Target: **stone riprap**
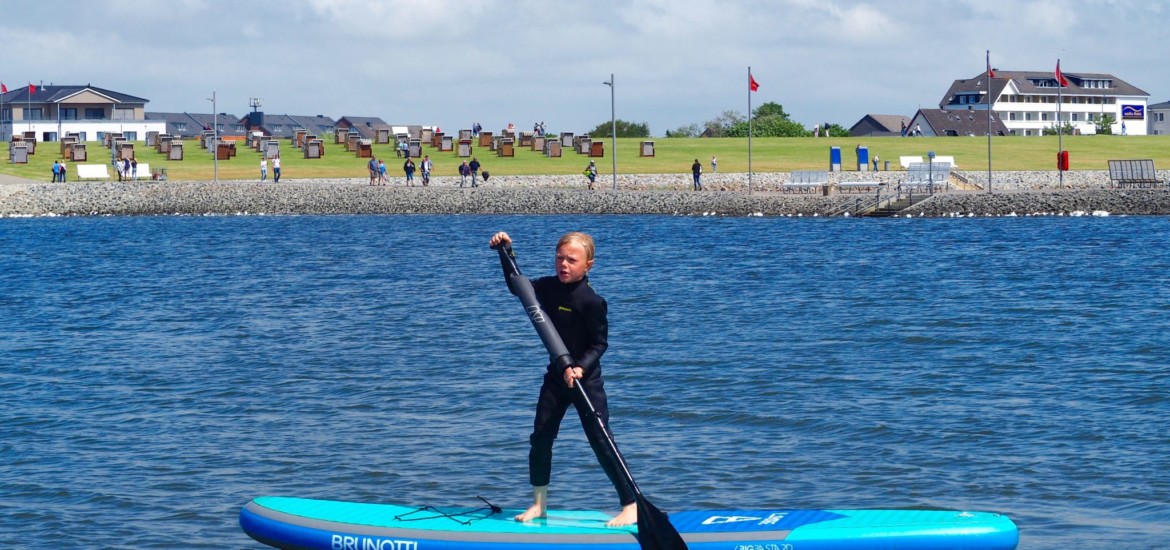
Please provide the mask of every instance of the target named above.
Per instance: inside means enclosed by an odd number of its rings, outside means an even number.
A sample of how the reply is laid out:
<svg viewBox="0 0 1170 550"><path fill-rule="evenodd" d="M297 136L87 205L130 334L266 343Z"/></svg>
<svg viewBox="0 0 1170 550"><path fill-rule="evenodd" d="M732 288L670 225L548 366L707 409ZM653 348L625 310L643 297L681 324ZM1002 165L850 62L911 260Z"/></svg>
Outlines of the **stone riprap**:
<svg viewBox="0 0 1170 550"><path fill-rule="evenodd" d="M1137 190L1064 190L1042 191L1012 191L991 193L964 193L938 194L925 201L901 211L900 215L933 217L972 216L1090 215L1094 214L1127 215L1170 215L1170 192L1165 189L1141 189Z"/></svg>
<svg viewBox="0 0 1170 550"><path fill-rule="evenodd" d="M496 184L475 188L444 185L406 188L400 185L370 186L359 180L342 181L286 182L271 184L232 182L119 182L52 184L25 184L0 191L0 216L206 214L442 214L475 213L530 214L579 213L717 215L815 215L834 210L839 203L855 199L841 196L757 194L712 191L698 192L657 189L625 191L571 189L566 187L504 186Z"/></svg>
<svg viewBox="0 0 1170 550"><path fill-rule="evenodd" d="M777 215L811 216L838 215L871 194L783 194L778 192L789 177L788 173L753 174L753 194L747 195L747 173L704 175L704 192L692 192L690 174L624 175L618 178L619 191L610 191L611 179L599 178L595 192L586 190L583 176L495 176L477 188L459 188L458 177L433 178L431 187L403 187L402 178L393 178L390 185L370 187L365 179L285 180L278 184L241 181L219 182L179 181L157 182L3 183L0 187L0 216L207 214L442 214L473 213L528 214L586 213L706 215ZM1170 195L1165 188L1150 190L1110 190L1107 172L1070 172L1065 175L1065 189L1054 189L1057 173L1017 172L996 174L992 195L981 191L976 172L965 172L953 181L954 192L937 195L903 212L907 215L922 216L1068 214L1080 212L1108 212L1112 214L1170 214ZM905 172L829 173L830 182L867 180L896 185ZM1000 183L1000 178L1016 181L1015 187Z"/></svg>

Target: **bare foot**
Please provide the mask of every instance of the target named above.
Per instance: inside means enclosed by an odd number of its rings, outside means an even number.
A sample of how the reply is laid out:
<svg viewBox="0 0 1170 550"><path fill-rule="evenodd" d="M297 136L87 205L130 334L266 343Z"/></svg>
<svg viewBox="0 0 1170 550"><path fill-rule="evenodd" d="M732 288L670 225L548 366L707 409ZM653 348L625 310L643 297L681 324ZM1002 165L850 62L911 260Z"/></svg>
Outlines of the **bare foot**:
<svg viewBox="0 0 1170 550"><path fill-rule="evenodd" d="M619 515L610 520L606 525L609 527L619 527L633 525L637 523L637 508L636 503L630 503L632 504L625 505Z"/></svg>
<svg viewBox="0 0 1170 550"><path fill-rule="evenodd" d="M524 512L515 516L514 519L520 522L528 522L540 518L546 518L546 509L538 503L532 505Z"/></svg>

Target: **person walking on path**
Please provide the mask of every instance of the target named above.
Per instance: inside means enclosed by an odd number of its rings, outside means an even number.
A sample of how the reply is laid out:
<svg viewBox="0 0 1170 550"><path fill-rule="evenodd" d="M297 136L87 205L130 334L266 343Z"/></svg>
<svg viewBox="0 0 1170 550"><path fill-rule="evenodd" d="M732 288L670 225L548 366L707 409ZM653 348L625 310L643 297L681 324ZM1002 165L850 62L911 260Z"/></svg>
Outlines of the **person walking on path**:
<svg viewBox="0 0 1170 550"><path fill-rule="evenodd" d="M413 186L413 181L414 175L416 168L415 164L411 158L407 157L403 167L406 177L406 186Z"/></svg>
<svg viewBox="0 0 1170 550"><path fill-rule="evenodd" d="M268 170L268 162L266 157L262 157L260 161L260 166L261 182L266 181Z"/></svg>
<svg viewBox="0 0 1170 550"><path fill-rule="evenodd" d="M587 275L594 264L595 241L586 233L572 232L560 237L555 250L555 275L538 278L531 282L536 297L571 356L572 364L562 370L559 363L547 363L538 399L530 442L529 471L534 500L532 505L513 518L517 521L530 522L547 516L548 487L551 480L553 449L564 416L570 405L574 406L596 458L618 494L622 511L605 525L612 526L636 525L638 517L635 490L618 469L617 460L608 444L613 436L609 429L610 421L600 359L608 347L608 303L593 290ZM511 255L511 239L506 232L498 232L489 239L490 246L505 246L506 253ZM575 384L579 384L602 422L594 421ZM502 256L501 261L511 292L510 267Z"/></svg>
<svg viewBox="0 0 1170 550"><path fill-rule="evenodd" d="M274 183L279 183L281 175L281 162L280 155L276 154L273 159L273 169Z"/></svg>
<svg viewBox="0 0 1170 550"><path fill-rule="evenodd" d="M460 182L461 189L466 183L468 178L471 174L471 170L469 165L468 165L467 161L463 161L459 168L459 173L461 177Z"/></svg>
<svg viewBox="0 0 1170 550"><path fill-rule="evenodd" d="M598 170L594 160L590 160L589 164L584 171L584 174L587 176L588 180L587 188L590 190L594 190L595 182L598 175Z"/></svg>
<svg viewBox="0 0 1170 550"><path fill-rule="evenodd" d="M481 165L476 156L473 158L469 165L471 172L471 179L472 187L476 187L478 185L476 180L477 180L479 172Z"/></svg>
<svg viewBox="0 0 1170 550"><path fill-rule="evenodd" d="M700 178L702 171L702 166L696 157L691 168L693 176L693 190L697 191L701 191L702 187Z"/></svg>
<svg viewBox="0 0 1170 550"><path fill-rule="evenodd" d="M431 170L432 172L433 166L431 160L429 159L429 155L426 155L423 160L420 167L422 175L422 185L427 186L429 185Z"/></svg>
<svg viewBox="0 0 1170 550"><path fill-rule="evenodd" d="M371 157L371 158L367 165L369 176L369 185L373 187L376 183L379 175L378 159L375 157Z"/></svg>

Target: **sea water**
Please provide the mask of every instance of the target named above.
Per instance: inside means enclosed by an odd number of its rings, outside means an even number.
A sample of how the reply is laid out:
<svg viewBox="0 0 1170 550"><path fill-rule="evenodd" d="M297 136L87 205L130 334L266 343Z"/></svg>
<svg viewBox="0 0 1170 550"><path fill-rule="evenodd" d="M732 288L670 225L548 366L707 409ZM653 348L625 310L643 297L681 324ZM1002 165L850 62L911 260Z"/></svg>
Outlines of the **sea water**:
<svg viewBox="0 0 1170 550"><path fill-rule="evenodd" d="M664 511L697 508L934 508L1001 511L1020 525L1022 549L1160 548L1170 539L1170 217L1124 217L871 220L638 216L424 216L218 217L0 219L0 548L258 548L237 526L238 509L256 495L279 495L380 502L478 506L477 495L509 508L528 504L527 436L546 355L515 298L508 294L488 238L497 229L511 232L521 267L532 276L551 274L554 242L567 229L592 232L599 247L591 284L609 303L610 347L603 359L614 432L635 477L652 502ZM570 414L556 445L551 505L617 511L617 501Z"/></svg>

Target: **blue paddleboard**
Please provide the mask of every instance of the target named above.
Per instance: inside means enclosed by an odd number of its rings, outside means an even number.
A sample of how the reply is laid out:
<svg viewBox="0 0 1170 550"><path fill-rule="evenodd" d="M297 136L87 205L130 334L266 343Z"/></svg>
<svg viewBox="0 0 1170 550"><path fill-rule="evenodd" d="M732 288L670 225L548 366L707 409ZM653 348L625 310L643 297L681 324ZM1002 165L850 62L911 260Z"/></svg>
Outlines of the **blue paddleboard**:
<svg viewBox="0 0 1170 550"><path fill-rule="evenodd" d="M542 548L561 550L639 550L636 526L613 528L604 526L611 516L601 512L549 510L549 518L524 524L511 519L522 510L417 507L388 504L358 503L269 496L255 498L241 510L239 521L244 531L258 541L277 548L303 550L531 550ZM1007 516L988 512L919 510L684 510L668 516L691 550L934 550L955 549L978 550L1011 550L1018 545L1018 529Z"/></svg>

